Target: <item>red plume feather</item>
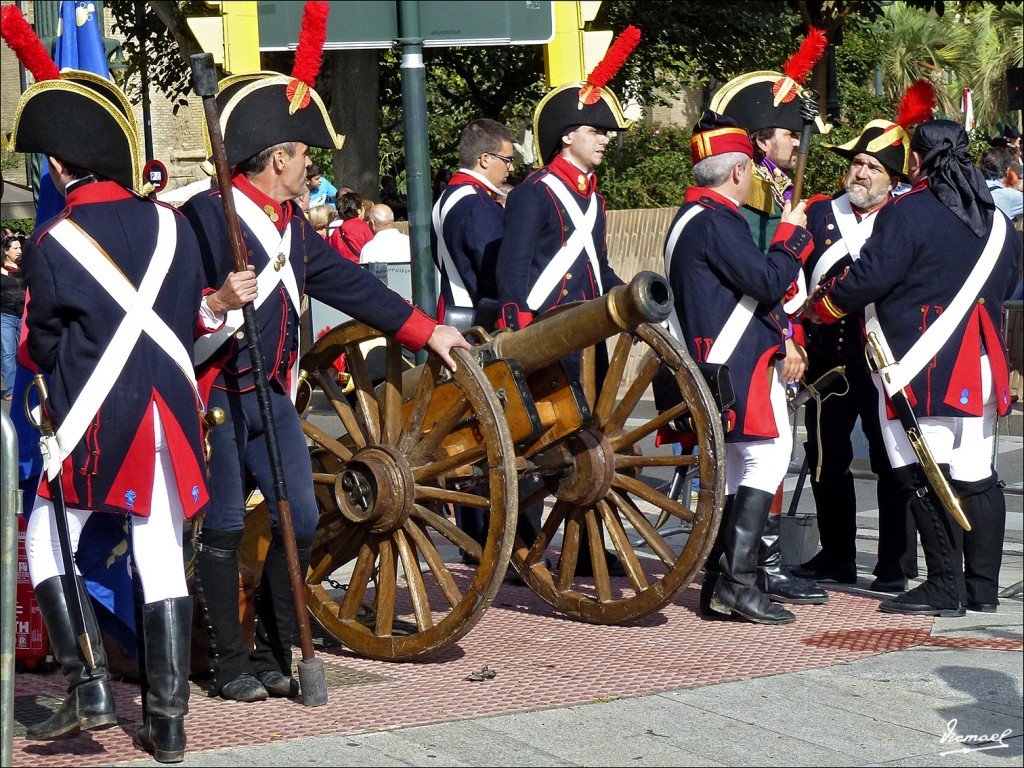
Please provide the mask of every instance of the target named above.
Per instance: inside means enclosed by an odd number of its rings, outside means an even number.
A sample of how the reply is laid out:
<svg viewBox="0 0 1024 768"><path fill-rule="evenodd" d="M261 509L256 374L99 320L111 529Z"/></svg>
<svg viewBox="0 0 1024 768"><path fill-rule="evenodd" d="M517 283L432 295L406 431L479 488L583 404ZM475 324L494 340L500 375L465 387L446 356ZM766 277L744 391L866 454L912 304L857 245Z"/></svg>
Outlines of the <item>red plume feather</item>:
<svg viewBox="0 0 1024 768"><path fill-rule="evenodd" d="M931 119L936 100L933 85L928 81L922 78L909 87L901 101L896 122L905 129L912 125Z"/></svg>
<svg viewBox="0 0 1024 768"><path fill-rule="evenodd" d="M798 51L787 60L782 68L784 74L797 83L802 83L807 76L821 58L827 47L828 41L824 31L810 26L807 34Z"/></svg>
<svg viewBox="0 0 1024 768"><path fill-rule="evenodd" d="M313 88L322 63L322 51L327 35L326 25L331 5L326 1L305 2L292 76Z"/></svg>
<svg viewBox="0 0 1024 768"><path fill-rule="evenodd" d="M587 84L596 88L600 88L607 84L615 75L628 58L639 42L641 33L637 27L629 25L612 43L602 60L593 70L587 78Z"/></svg>
<svg viewBox="0 0 1024 768"><path fill-rule="evenodd" d="M19 8L14 5L7 5L0 12L0 34L22 63L32 74L36 82L59 78L59 70L40 40L28 23Z"/></svg>

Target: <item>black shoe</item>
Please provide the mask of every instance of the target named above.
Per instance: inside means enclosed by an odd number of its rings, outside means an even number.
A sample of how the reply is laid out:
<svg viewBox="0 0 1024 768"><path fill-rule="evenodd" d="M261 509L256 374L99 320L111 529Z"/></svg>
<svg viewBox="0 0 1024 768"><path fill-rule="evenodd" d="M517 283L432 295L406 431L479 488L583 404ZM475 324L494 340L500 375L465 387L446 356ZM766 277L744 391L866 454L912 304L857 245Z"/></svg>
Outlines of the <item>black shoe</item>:
<svg viewBox="0 0 1024 768"><path fill-rule="evenodd" d="M757 571L757 581L758 587L772 602L806 605L826 604L829 599L827 592L818 586L814 581L797 577L791 572L781 566L767 567L758 566Z"/></svg>
<svg viewBox="0 0 1024 768"><path fill-rule="evenodd" d="M998 603L978 603L974 604L968 604L965 608L969 611L987 613L996 613L998 610Z"/></svg>
<svg viewBox="0 0 1024 768"><path fill-rule="evenodd" d="M615 553L605 551L607 569L609 577L624 577L626 573L625 569L620 560ZM575 574L577 576L590 577L594 575L591 561L589 557L578 559Z"/></svg>
<svg viewBox="0 0 1024 768"><path fill-rule="evenodd" d="M907 579L889 579L875 578L869 587L870 591L892 593L902 593L907 591L908 585Z"/></svg>
<svg viewBox="0 0 1024 768"><path fill-rule="evenodd" d="M902 602L895 598L881 602L878 609L885 613L918 616L955 617L963 617L967 612L962 606L955 608L944 608L920 603Z"/></svg>
<svg viewBox="0 0 1024 768"><path fill-rule="evenodd" d="M254 675L243 674L223 686L219 694L222 699L244 702L256 702L266 700L269 694L263 684Z"/></svg>
<svg viewBox="0 0 1024 768"><path fill-rule="evenodd" d="M812 565L812 560L792 570L794 576L815 581L829 581L842 584L855 584L858 580L856 563L852 562L839 566L822 566Z"/></svg>
<svg viewBox="0 0 1024 768"><path fill-rule="evenodd" d="M299 692L299 682L293 677L287 676L276 670L258 672L258 679L271 697L283 697L290 698L296 696Z"/></svg>

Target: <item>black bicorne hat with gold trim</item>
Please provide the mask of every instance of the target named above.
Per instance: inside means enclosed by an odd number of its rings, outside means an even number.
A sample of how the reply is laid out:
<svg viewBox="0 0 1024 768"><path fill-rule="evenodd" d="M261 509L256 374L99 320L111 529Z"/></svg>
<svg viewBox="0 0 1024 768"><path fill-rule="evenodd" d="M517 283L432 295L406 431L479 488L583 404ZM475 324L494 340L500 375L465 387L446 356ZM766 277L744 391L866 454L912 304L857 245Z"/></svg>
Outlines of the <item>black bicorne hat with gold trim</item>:
<svg viewBox="0 0 1024 768"><path fill-rule="evenodd" d="M320 68L329 6L328 2L306 2L292 76L264 71L230 76L221 81L217 97L222 132L228 165L233 167L270 147L287 142L301 142L310 146L341 150L345 138L336 133L326 108L314 88L315 80ZM207 155L213 155L208 134L205 135Z"/></svg>
<svg viewBox="0 0 1024 768"><path fill-rule="evenodd" d="M114 83L91 72L72 70L59 71L17 7L12 5L4 8L0 20L4 39L37 81L23 93L15 112L10 136L5 142L10 151L50 155L133 189L141 189L141 159L138 132L132 108L124 93Z"/></svg>
<svg viewBox="0 0 1024 768"><path fill-rule="evenodd" d="M870 121L857 138L841 145L826 145L832 152L851 160L858 154L865 153L875 158L892 173L899 175L903 181L908 181L911 138L909 131L911 126L931 119L936 102L933 87L927 80L919 80L909 88L901 101L896 122L880 119Z"/></svg>
<svg viewBox="0 0 1024 768"><path fill-rule="evenodd" d="M562 146L561 138L578 126L586 125L607 130L628 130L634 122L626 117L618 100L606 86L639 42L640 30L630 25L615 40L602 60L585 81L565 84L550 91L538 104L534 117L534 132L537 151L536 166L540 167L553 160Z"/></svg>
<svg viewBox="0 0 1024 768"><path fill-rule="evenodd" d="M782 72L760 71L740 75L727 82L713 97L710 107L713 111L732 118L743 128L752 133L765 128L781 128L800 133L803 125L801 107L810 94L801 84L821 57L828 45L825 33L812 27L797 53L784 64ZM820 133L828 131L818 118L817 128Z"/></svg>

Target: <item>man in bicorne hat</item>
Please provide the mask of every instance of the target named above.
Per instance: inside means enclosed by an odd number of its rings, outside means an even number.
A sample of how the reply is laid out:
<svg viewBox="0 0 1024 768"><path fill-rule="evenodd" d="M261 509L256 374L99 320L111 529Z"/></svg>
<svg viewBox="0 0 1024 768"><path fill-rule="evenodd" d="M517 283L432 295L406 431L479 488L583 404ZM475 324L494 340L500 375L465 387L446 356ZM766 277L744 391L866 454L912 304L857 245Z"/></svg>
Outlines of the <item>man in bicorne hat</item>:
<svg viewBox="0 0 1024 768"><path fill-rule="evenodd" d="M886 359L873 358L885 376L875 380L889 398L906 398L937 465L949 478L972 530L964 533L927 482L905 430L887 399L880 413L883 435L901 500L910 507L924 548L927 576L925 583L880 604L882 612L934 616L962 616L966 609L987 612L997 611L998 576L1005 522L1005 499L992 463L994 420L1009 411L1010 399L1007 353L1001 330L1003 307L1017 276L1021 239L997 211L979 170L969 156L969 139L962 126L946 119L919 124L910 143L909 177L914 187L879 210L871 237L861 246L859 259L814 290L806 310L809 318L831 324L865 307L865 329Z"/></svg>
<svg viewBox="0 0 1024 768"><path fill-rule="evenodd" d="M667 236L665 247L666 271L675 299L669 327L697 363L728 366L735 393L734 424L726 434L726 500L716 541L705 565L700 601L701 614L708 617L731 617L761 624L787 624L795 615L770 601L757 577L758 549L775 494L787 471L792 442L784 389L788 381L783 359L788 320L780 299L812 250L811 235L805 228L804 204L787 202L767 254L755 244L739 208L747 201L753 178L753 148L746 132L730 118L706 110L694 128L690 143L697 187L689 188Z"/></svg>
<svg viewBox="0 0 1024 768"><path fill-rule="evenodd" d="M73 553L89 518L96 512L126 516L136 590L141 592L139 654L144 722L133 742L161 762L181 762L186 746L184 719L188 709L192 606L183 568L182 521L207 510L210 499L200 417L203 405L192 366L193 339L222 325L226 311L240 307L257 292L253 274L234 275L219 292L209 291L202 313L203 279L199 248L188 222L173 209L130 191L141 187L139 139L130 103L117 86L93 73L54 69L24 93L15 114L11 149L45 154L50 175L67 204L58 216L36 228L24 258L29 297L27 305L27 353L50 382L45 411L57 428L56 438L44 440L48 479L42 479L25 538L30 574L52 647L68 682L69 694L56 714L26 729L29 739L55 739L118 724L102 636L83 579L65 572L60 546L52 482L61 485ZM84 622L95 656L92 664L83 655L72 616L76 579L83 602Z"/></svg>
<svg viewBox="0 0 1024 768"><path fill-rule="evenodd" d="M293 202L304 191L310 146L338 149L343 145L312 82L266 71L224 79L217 97L228 165L233 169L232 188L247 262L257 272L260 288L255 309L291 509L301 574L306 572L319 513L306 440L294 404L301 296L306 293L393 337L413 351L429 347L452 369L451 348L469 346L457 329L437 324L371 274L339 255L323 238L317 235ZM256 598L255 650L244 645L238 606L238 551L242 540L248 477L264 492L274 487L247 343L236 334L243 323L240 312L230 315L223 332L204 339L196 347L196 364L203 384L211 388L210 405L223 408L228 420L211 433L211 508L206 516L196 563L197 587L209 622L214 665L214 692L223 698L249 702L297 695L300 686L292 675L292 643L297 626L290 581L276 505L271 505L272 536ZM194 197L182 208L198 235L208 284L216 285L235 269L219 190Z"/></svg>
<svg viewBox="0 0 1024 768"><path fill-rule="evenodd" d="M845 386L838 382L808 402L804 414L807 433L806 452L822 550L794 571L798 577L849 584L857 583L856 519L857 503L854 479L850 468L853 458L852 434L858 419L868 443L871 468L876 475L879 518L878 554L872 591L905 592L908 578L917 576L917 543L912 521L897 492L882 437L878 416L878 395L865 360L861 313L853 313L830 325L804 323L804 334L809 363L808 379L814 381L836 366L844 366ZM859 258L861 247L870 236L881 208L891 201L893 190L909 176L910 136L905 129L921 117L902 109L897 122L871 120L858 137L845 144L828 148L850 161L843 192L833 197L815 197L808 204L808 227L814 238L815 249L805 266L806 284L812 287L840 274ZM923 100L929 114L934 98Z"/></svg>

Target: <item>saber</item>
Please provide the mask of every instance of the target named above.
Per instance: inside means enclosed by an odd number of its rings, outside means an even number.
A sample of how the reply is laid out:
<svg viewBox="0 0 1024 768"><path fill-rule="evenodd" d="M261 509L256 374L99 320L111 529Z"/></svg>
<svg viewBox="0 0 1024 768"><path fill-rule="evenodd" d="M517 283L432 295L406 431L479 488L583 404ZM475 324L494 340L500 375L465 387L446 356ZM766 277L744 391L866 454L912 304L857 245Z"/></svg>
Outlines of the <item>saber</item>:
<svg viewBox="0 0 1024 768"><path fill-rule="evenodd" d="M885 387L895 411L928 482L944 508L964 530L971 531L972 527L963 510L958 499L938 465L928 445L904 388L891 392ZM894 363L887 351L885 346L875 332L868 332L868 346L864 348L868 364L882 376L885 382L891 381L889 375L882 370Z"/></svg>
<svg viewBox="0 0 1024 768"><path fill-rule="evenodd" d="M77 576L71 544L62 480L62 469L59 452L56 447L55 426L47 414L48 388L43 374L37 374L25 394L26 412L29 422L43 434L40 442L41 452L48 462L58 462L57 472L52 478L47 473L47 481L54 508L54 514L65 577L62 583L65 600L69 607L70 618L86 663L91 670L97 667L92 641L86 628L84 601L89 598L83 595L81 589L82 584ZM29 395L33 389L37 390L39 398L39 416L37 420L28 405Z"/></svg>
<svg viewBox="0 0 1024 768"><path fill-rule="evenodd" d="M274 419L254 306L251 302L243 305L244 333L250 352L254 381L275 489L279 520L288 568L303 659L297 664L304 706L318 706L327 702L327 689L323 661L315 658L303 584L304 574L300 573L297 547L284 474L283 462ZM221 133L219 112L215 97L218 87L212 53L194 54L190 58L193 89L202 99L225 217L235 270L244 273L246 266L240 230L234 205L230 173Z"/></svg>
<svg viewBox="0 0 1024 768"><path fill-rule="evenodd" d="M812 398L819 399L822 394L832 383L836 379L841 377L845 379L845 366L839 365L827 371L811 384L806 384L794 394L788 398L787 406L790 413L794 413Z"/></svg>

